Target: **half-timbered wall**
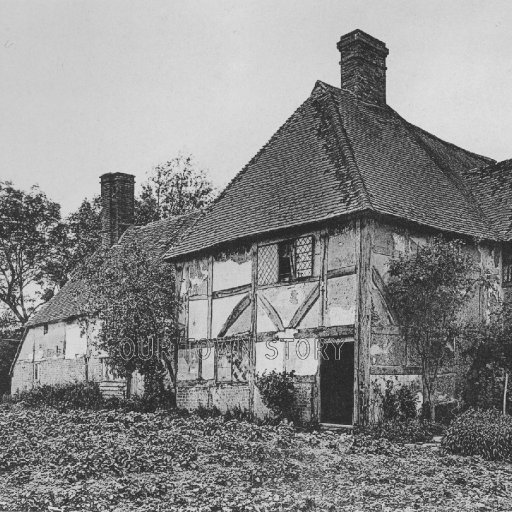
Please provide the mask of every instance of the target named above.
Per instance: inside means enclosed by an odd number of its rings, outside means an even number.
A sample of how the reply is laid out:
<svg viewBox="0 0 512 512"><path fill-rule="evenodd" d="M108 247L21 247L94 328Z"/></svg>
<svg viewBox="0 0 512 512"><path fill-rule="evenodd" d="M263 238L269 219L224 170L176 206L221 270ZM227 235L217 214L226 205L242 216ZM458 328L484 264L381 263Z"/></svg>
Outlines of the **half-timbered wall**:
<svg viewBox="0 0 512 512"><path fill-rule="evenodd" d="M396 315L386 299L386 286L389 280L389 261L400 254L413 252L420 246L428 243L431 233L382 222L375 222L372 237L371 262L371 299L372 313L370 347L369 354L371 389L370 407L372 416L378 416L379 412L373 392L373 384L384 388L386 380L393 379L405 383L415 383L421 400L421 383L419 361L412 347L406 345L399 332ZM465 247L483 273L493 276L493 284L489 290L477 288L462 313L463 318L476 320L487 318L502 298L500 255L499 245L486 243L468 243ZM439 401L452 399L455 393L456 378L454 373L449 370L439 377L438 396ZM455 359L457 347L453 347Z"/></svg>
<svg viewBox="0 0 512 512"><path fill-rule="evenodd" d="M354 342L357 302L357 264L359 239L355 221L328 229L298 233L287 237L266 239L252 245L191 260L183 264L180 290L183 306L179 317L186 341L179 349L178 372L178 401L183 407L216 406L223 411L244 404L262 416L267 413L254 385L253 376L268 371L296 371L299 394L299 406L305 419L317 414L319 359L319 338L335 337ZM229 386L239 387L239 396L233 394Z"/></svg>

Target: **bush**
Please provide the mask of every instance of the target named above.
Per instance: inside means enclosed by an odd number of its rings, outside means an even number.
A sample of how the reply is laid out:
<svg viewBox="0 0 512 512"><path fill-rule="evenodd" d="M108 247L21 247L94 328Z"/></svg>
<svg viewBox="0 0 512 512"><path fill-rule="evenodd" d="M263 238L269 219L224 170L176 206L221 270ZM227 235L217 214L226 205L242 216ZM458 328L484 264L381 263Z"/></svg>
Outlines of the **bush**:
<svg viewBox="0 0 512 512"><path fill-rule="evenodd" d="M380 388L377 383L374 383L374 393L377 399L380 399L382 407L383 417L383 421L407 421L415 418L417 414L417 405L418 399L416 390L413 385L407 385L396 383L392 380L387 380L384 392Z"/></svg>
<svg viewBox="0 0 512 512"><path fill-rule="evenodd" d="M99 388L99 384L95 382L79 382L68 384L51 386L47 385L40 386L30 390L21 392L12 396L12 402L23 402L26 406L33 407L50 406L65 410L70 409L100 409L103 405L104 401Z"/></svg>
<svg viewBox="0 0 512 512"><path fill-rule="evenodd" d="M202 419L211 418L216 418L222 416L222 413L219 408L215 406L211 407L205 407L201 405L193 411L198 417Z"/></svg>
<svg viewBox="0 0 512 512"><path fill-rule="evenodd" d="M256 377L256 385L261 395L264 405L270 409L278 419L286 418L287 419L293 420L295 400L294 371L288 372L277 372L273 370L269 373L264 372Z"/></svg>
<svg viewBox="0 0 512 512"><path fill-rule="evenodd" d="M372 439L385 439L391 442L398 443L411 443L430 442L434 436L441 435L444 431L444 427L436 423L417 420L411 420L405 421L394 420L390 421L386 421L376 424L363 427L356 427L354 432L356 437L360 436Z"/></svg>
<svg viewBox="0 0 512 512"><path fill-rule="evenodd" d="M238 406L236 406L232 409L228 409L224 415L224 419L226 422L231 420L246 421L252 422L253 418L249 411Z"/></svg>
<svg viewBox="0 0 512 512"><path fill-rule="evenodd" d="M75 383L51 386L52 385L43 385L11 396L2 402L7 403L21 402L28 407L53 407L63 411L77 409L90 409L97 410L101 409L116 410L127 412L137 412L141 413L152 412L162 408L171 409L173 403L171 394L133 396L128 399L121 399L116 397L104 398L97 382L78 382Z"/></svg>
<svg viewBox="0 0 512 512"><path fill-rule="evenodd" d="M489 460L503 460L512 461L512 417L502 415L498 410L480 410L470 409L456 418L449 427L443 440L442 445L446 450L454 454L467 455L480 455Z"/></svg>

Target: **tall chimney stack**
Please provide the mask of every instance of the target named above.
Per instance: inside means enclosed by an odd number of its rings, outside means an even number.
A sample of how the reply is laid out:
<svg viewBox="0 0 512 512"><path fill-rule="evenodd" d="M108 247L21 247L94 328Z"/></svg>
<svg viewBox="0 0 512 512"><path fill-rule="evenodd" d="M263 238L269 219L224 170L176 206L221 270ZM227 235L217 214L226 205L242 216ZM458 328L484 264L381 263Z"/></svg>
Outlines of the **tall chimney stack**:
<svg viewBox="0 0 512 512"><path fill-rule="evenodd" d="M341 69L341 88L350 91L358 97L368 102L384 105L386 101L386 58L389 52L384 43L360 30L356 30L342 36L337 44L341 57L340 63Z"/></svg>
<svg viewBox="0 0 512 512"><path fill-rule="evenodd" d="M102 248L107 249L117 242L127 227L134 223L134 188L135 178L132 174L119 173L108 173L101 176L102 225Z"/></svg>

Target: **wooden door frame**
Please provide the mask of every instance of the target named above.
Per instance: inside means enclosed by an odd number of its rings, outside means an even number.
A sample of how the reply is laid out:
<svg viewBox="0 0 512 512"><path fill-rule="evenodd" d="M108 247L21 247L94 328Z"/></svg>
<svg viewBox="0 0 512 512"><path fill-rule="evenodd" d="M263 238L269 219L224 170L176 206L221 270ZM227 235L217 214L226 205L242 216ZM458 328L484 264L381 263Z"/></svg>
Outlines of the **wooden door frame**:
<svg viewBox="0 0 512 512"><path fill-rule="evenodd" d="M357 373L356 362L356 356L357 344L355 339L349 339L333 337L318 338L318 343L328 343L333 344L338 342L343 345L349 343L353 345L354 354L353 359L353 373L355 377ZM318 404L317 413L318 422L322 424L322 402L321 381L322 363L323 359L319 357L317 373ZM352 419L351 426L355 424L356 399L357 391L356 386L353 386L353 393L354 395L352 409Z"/></svg>

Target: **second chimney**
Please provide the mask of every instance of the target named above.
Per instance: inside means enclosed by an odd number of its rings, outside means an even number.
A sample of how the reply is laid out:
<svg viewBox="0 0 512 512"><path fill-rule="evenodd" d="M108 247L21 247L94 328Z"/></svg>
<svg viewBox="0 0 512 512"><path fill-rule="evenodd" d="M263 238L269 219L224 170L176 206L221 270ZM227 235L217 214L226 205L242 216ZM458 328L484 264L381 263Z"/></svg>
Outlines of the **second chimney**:
<svg viewBox="0 0 512 512"><path fill-rule="evenodd" d="M360 30L355 30L340 38L337 47L341 55L340 63L341 69L341 88L350 91L358 97L371 103L386 104L386 58L389 52L384 43Z"/></svg>
<svg viewBox="0 0 512 512"><path fill-rule="evenodd" d="M108 173L101 176L102 225L102 248L107 249L117 242L127 227L134 223L134 186L135 178L132 174L119 173Z"/></svg>

